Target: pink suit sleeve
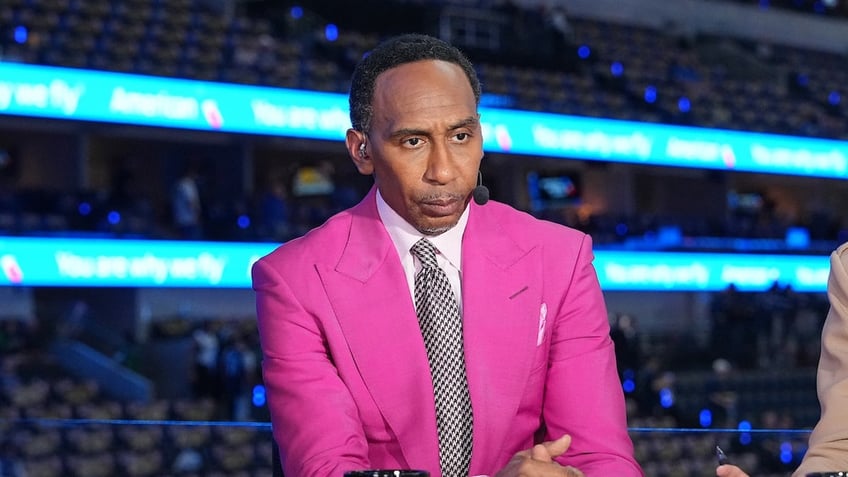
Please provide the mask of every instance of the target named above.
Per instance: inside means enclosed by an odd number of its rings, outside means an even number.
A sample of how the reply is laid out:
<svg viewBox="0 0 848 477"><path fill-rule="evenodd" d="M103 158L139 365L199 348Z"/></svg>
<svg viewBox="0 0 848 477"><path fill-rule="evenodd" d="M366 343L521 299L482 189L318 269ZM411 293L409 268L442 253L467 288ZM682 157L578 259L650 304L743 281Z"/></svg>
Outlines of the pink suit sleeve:
<svg viewBox="0 0 848 477"><path fill-rule="evenodd" d="M559 438L566 433L572 435L572 445L560 462L579 468L588 476L608 476L631 477L642 476L643 472L633 456L633 446L627 431L625 408L622 388L617 374L613 344L609 334L607 311L594 267L590 236L584 236L571 281L567 286L559 307L560 311L552 336L543 417L547 426L547 439Z"/></svg>
<svg viewBox="0 0 848 477"><path fill-rule="evenodd" d="M341 476L347 470L368 468L368 448L353 400L330 357L322 325L313 313L307 311L290 286L270 263L260 260L252 269L256 299L259 331L263 352L262 368L275 440L279 447L285 475L293 477L322 476Z"/></svg>

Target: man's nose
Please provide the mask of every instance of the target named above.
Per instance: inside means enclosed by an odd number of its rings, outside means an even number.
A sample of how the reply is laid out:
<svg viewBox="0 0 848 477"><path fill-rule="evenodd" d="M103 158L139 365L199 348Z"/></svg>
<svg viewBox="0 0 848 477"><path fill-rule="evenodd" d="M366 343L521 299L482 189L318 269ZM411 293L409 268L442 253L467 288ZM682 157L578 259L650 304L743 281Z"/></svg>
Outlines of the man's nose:
<svg viewBox="0 0 848 477"><path fill-rule="evenodd" d="M442 184L449 182L456 176L456 166L454 162L448 145L441 143L435 143L431 149L428 159L427 168L425 172L425 178L430 182Z"/></svg>

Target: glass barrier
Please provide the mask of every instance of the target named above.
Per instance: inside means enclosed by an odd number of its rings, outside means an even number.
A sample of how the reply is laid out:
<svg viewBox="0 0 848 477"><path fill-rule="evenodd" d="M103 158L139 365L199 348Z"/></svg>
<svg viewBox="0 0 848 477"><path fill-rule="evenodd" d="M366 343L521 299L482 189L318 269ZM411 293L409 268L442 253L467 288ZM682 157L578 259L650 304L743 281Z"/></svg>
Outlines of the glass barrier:
<svg viewBox="0 0 848 477"><path fill-rule="evenodd" d="M35 477L67 476L71 477L150 476L265 477L275 475L273 442L270 424L266 422L187 421L131 419L3 418L0 422L0 468L17 470L4 475ZM788 476L798 464L805 450L810 429L754 429L743 426L736 429L630 427L636 457L648 477L714 476L717 463L716 446L720 446L729 459L755 477Z"/></svg>
<svg viewBox="0 0 848 477"><path fill-rule="evenodd" d="M630 434L633 440L636 459L642 466L646 477L676 477L715 476L715 469L718 464L717 446L723 451L729 462L739 466L753 477L788 477L798 465L806 450L810 429L756 429L743 427L743 429L642 428L630 427Z"/></svg>

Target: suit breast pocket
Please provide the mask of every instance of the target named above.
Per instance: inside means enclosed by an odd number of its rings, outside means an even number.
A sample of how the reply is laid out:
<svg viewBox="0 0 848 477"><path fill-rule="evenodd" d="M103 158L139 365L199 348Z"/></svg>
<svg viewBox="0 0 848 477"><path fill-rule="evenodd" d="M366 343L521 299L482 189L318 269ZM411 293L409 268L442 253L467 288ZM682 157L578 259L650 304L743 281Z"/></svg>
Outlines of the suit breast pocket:
<svg viewBox="0 0 848 477"><path fill-rule="evenodd" d="M531 368L532 375L545 369L547 364L550 332L548 318L548 309L547 304L543 302L539 307L538 320L534 322L536 326L533 334L535 349L533 361Z"/></svg>

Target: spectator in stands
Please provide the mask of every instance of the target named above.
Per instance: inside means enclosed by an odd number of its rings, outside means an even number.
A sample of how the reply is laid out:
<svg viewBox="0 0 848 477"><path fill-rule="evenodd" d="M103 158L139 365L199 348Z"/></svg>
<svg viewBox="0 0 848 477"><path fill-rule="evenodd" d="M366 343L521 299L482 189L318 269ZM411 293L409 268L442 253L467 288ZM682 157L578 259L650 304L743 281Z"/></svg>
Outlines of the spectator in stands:
<svg viewBox="0 0 848 477"><path fill-rule="evenodd" d="M215 322L207 319L192 333L194 366L193 373L193 395L199 398L214 397L218 388L218 366L219 340Z"/></svg>
<svg viewBox="0 0 848 477"><path fill-rule="evenodd" d="M799 304L791 285L783 286L776 280L768 290L757 295L756 329L758 330L758 336L757 343L760 367L767 368L773 365L782 366L791 366L795 364L790 358L786 344L794 326Z"/></svg>
<svg viewBox="0 0 848 477"><path fill-rule="evenodd" d="M284 181L281 177L274 177L260 200L261 233L264 238L282 242L289 239L292 235L291 214L288 191Z"/></svg>
<svg viewBox="0 0 848 477"><path fill-rule="evenodd" d="M756 342L756 329L751 325L754 314L751 294L741 293L735 284L730 284L726 289L715 295L711 304L711 313L713 323L711 333L711 344L716 358L722 358L727 360L734 366L741 368L752 368L756 361L756 346L752 344Z"/></svg>
<svg viewBox="0 0 848 477"><path fill-rule="evenodd" d="M550 52L548 56L548 64L542 65L560 71L575 71L577 55L575 53L575 33L567 14L566 8L560 3L556 3L542 7L545 20L544 27L550 40L546 42L549 43Z"/></svg>
<svg viewBox="0 0 848 477"><path fill-rule="evenodd" d="M673 371L664 368L662 364L665 360L656 355L652 355L647 358L645 365L636 375L637 377L634 398L638 407L639 414L644 417L649 417L655 422L659 419L668 419L677 424L683 424L683 416L677 402L676 396L677 392L677 376Z"/></svg>
<svg viewBox="0 0 848 477"><path fill-rule="evenodd" d="M718 427L736 427L738 416L738 403L739 399L737 390L732 378L734 370L732 365L727 359L719 358L714 361L712 366L713 374L705 384L706 406L712 414L712 422Z"/></svg>
<svg viewBox="0 0 848 477"><path fill-rule="evenodd" d="M793 472L793 477L803 477L813 472L836 471L848 471L848 242L832 253L830 259L830 275L828 283L828 295L830 307L822 332L821 355L818 367L817 382L818 395L821 407L821 416L810 437L808 449L799 467ZM716 475L722 477L744 477L748 475L734 465L724 465L717 468Z"/></svg>
<svg viewBox="0 0 848 477"><path fill-rule="evenodd" d="M635 318L631 315L626 313L620 313L616 315L615 320L611 330L611 334L615 347L616 361L620 379L625 380L625 373L629 371L634 373L641 368L641 345Z"/></svg>
<svg viewBox="0 0 848 477"><path fill-rule="evenodd" d="M187 166L174 186L172 193L172 206L173 220L181 238L188 239L202 239L202 211L201 198L198 184L199 178L199 172L197 166L192 163Z"/></svg>
<svg viewBox="0 0 848 477"><path fill-rule="evenodd" d="M549 21L553 27L560 36L561 40L564 45L570 45L573 43L574 33L573 29L569 21L565 7L561 4L558 3L550 6L549 15Z"/></svg>
<svg viewBox="0 0 848 477"><path fill-rule="evenodd" d="M286 475L339 475L349 470L371 468L424 468L435 477L477 475L642 476L626 427L623 393L617 377L607 314L592 261L591 238L581 232L537 219L474 193L478 203L470 203L483 155L479 81L469 60L452 45L425 35L402 35L379 45L358 65L352 79L350 103L352 126L346 133L347 151L360 173L374 176L374 187L359 204L335 216L303 237L289 242L254 264L253 275L270 415ZM446 421L466 422L454 444L444 442ZM444 396L441 378L455 379L455 397ZM440 292L421 286L426 275L441 282ZM437 348L426 343L450 334L458 338ZM444 414L438 404L456 404L457 418ZM428 318L452 329L427 331ZM447 373L437 364L440 357L460 376Z"/></svg>
<svg viewBox="0 0 848 477"><path fill-rule="evenodd" d="M247 419L249 407L248 388L250 370L248 368L250 357L248 356L249 350L243 337L236 334L224 342L220 354L220 374L226 415L226 419L242 421Z"/></svg>

